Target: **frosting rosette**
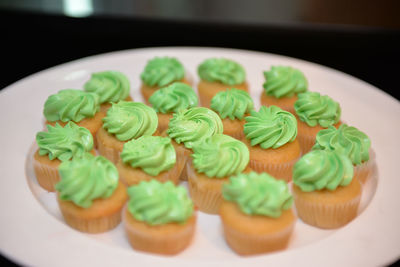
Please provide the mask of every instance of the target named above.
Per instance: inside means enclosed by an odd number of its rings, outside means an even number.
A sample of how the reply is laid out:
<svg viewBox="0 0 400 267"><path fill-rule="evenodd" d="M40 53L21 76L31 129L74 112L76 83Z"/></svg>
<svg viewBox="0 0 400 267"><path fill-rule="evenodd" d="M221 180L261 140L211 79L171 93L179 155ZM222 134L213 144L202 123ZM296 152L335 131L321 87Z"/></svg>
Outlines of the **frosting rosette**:
<svg viewBox="0 0 400 267"><path fill-rule="evenodd" d="M169 170L175 165L176 161L176 153L174 148L171 143L171 139L167 137L153 136L142 136L137 139L130 140L129 142L125 143L122 152L120 156L123 162L135 168L140 168L148 174L153 176L157 176L160 172Z"/></svg>
<svg viewBox="0 0 400 267"><path fill-rule="evenodd" d="M223 58L211 58L206 60L198 66L198 74L202 80L205 80L211 82L219 82L223 84L230 85L236 85L240 84L244 82L246 76L244 68L238 63L232 60L227 59Z"/></svg>
<svg viewBox="0 0 400 267"><path fill-rule="evenodd" d="M180 186L176 186L170 181L162 183L154 179L150 181L142 181L137 185L129 187L127 191L129 196L129 200L127 206L127 208L131 215L137 220L145 222L151 225L161 225L169 223L182 223L186 222L188 218L192 216L193 212L193 203L189 197L186 190Z"/></svg>
<svg viewBox="0 0 400 267"><path fill-rule="evenodd" d="M74 89L64 89L66 90L61 90L57 93L49 96L44 105L44 111L43 111L45 118L49 121L60 121L65 122L70 121L79 122L85 118L92 117L99 111L100 107L99 98L97 94Z"/></svg>
<svg viewBox="0 0 400 267"><path fill-rule="evenodd" d="M222 119L229 118L231 121L237 118L241 120L245 114L249 113L253 109L254 105L253 101L249 94L245 91L234 88L230 89L225 90L227 91L222 91L216 94L211 100L211 108L219 114Z"/></svg>
<svg viewBox="0 0 400 267"><path fill-rule="evenodd" d="M162 87L167 85L175 81L183 80L185 72L183 66L176 58L168 57L156 57L150 60L149 60L144 70L141 74L141 78L144 83L149 86L157 86Z"/></svg>
<svg viewBox="0 0 400 267"><path fill-rule="evenodd" d="M229 182L223 186L222 193L224 198L229 201L235 202L243 213L250 215L261 215L276 218L280 217L282 211L287 210L292 206L293 198L286 183L282 180L278 180L266 173L260 173L252 172L247 174L239 174L229 178Z"/></svg>
<svg viewBox="0 0 400 267"><path fill-rule="evenodd" d="M152 135L156 131L158 124L158 118L154 109L140 102L120 101L117 103L113 103L111 108L107 110L107 115L103 119L103 128L107 130L110 133L114 134L118 140L125 141L145 135Z"/></svg>
<svg viewBox="0 0 400 267"><path fill-rule="evenodd" d="M299 93L306 92L307 90L308 84L307 80L304 75L300 70L287 66L272 66L270 70L264 72L264 76L266 81L263 85L266 94L278 98L287 97L291 97Z"/></svg>
<svg viewBox="0 0 400 267"><path fill-rule="evenodd" d="M245 118L246 122L244 125L244 132L247 139L249 139L252 146L259 145L264 149L272 148L275 149L295 140L297 133L297 121L293 114L287 111L285 111L276 106L264 107L266 106L261 106L259 112L251 111L250 115Z"/></svg>
<svg viewBox="0 0 400 267"><path fill-rule="evenodd" d="M111 196L117 187L119 178L117 168L108 160L101 156L94 156L87 152L84 156L72 159L72 160L62 162L59 167L59 172L61 177L61 181L55 185L56 190L59 191L61 200L68 200L83 208L89 208L95 199L105 199Z"/></svg>
<svg viewBox="0 0 400 267"><path fill-rule="evenodd" d="M204 173L209 177L221 178L242 172L248 164L249 160L249 152L247 147L245 144L238 140L229 136L221 134L217 134L207 138L201 143L193 148L194 153L191 155L193 159L193 165L197 172Z"/></svg>
<svg viewBox="0 0 400 267"><path fill-rule="evenodd" d="M96 93L100 99L100 103L111 102L116 102L126 99L129 95L130 88L130 84L128 79L123 73L116 71L103 71L103 72L92 73L90 80L87 81L84 86L84 90L87 92Z"/></svg>
<svg viewBox="0 0 400 267"><path fill-rule="evenodd" d="M219 116L213 111L207 108L203 107L195 107L188 109L184 110L180 110L174 114L172 118L169 123L169 127L166 133L178 143L182 143L188 148L192 148L196 145L200 143L205 139L216 134L222 134L223 130L223 125L221 120Z"/></svg>
<svg viewBox="0 0 400 267"><path fill-rule="evenodd" d="M341 114L341 109L339 103L338 103L328 96L324 95L320 95L320 93L316 92L307 92L305 93L298 94L298 100L294 103L294 108L300 120L304 122L308 125L312 127L319 125L326 128L330 125L333 125L339 122Z"/></svg>
<svg viewBox="0 0 400 267"><path fill-rule="evenodd" d="M149 102L155 110L156 112L167 113L173 113L179 110L183 109L187 109L198 105L198 98L192 87L184 83L179 82L175 82L168 86L162 88L158 90L149 98Z"/></svg>
<svg viewBox="0 0 400 267"><path fill-rule="evenodd" d="M85 128L77 126L74 122L68 122L64 127L60 126L57 122L55 126L47 125L47 131L38 132L36 136L36 141L39 147L39 155L43 156L47 154L50 160L57 159L64 161L68 160L76 156L80 157L87 152L91 151L93 148L93 139L92 135L89 130Z"/></svg>

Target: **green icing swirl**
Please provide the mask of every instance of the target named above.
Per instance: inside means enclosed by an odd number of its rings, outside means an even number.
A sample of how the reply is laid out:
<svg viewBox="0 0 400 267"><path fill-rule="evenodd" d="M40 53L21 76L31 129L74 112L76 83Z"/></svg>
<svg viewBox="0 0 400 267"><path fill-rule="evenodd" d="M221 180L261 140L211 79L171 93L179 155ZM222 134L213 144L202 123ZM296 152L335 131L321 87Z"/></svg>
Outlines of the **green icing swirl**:
<svg viewBox="0 0 400 267"><path fill-rule="evenodd" d="M324 129L318 132L316 138L316 142L313 149L321 149L334 150L342 153L348 156L351 160L354 165L359 165L369 160L369 154L371 142L368 136L354 127L349 126L345 124L343 124L337 129L331 125L328 129Z"/></svg>
<svg viewBox="0 0 400 267"><path fill-rule="evenodd" d="M169 170L175 165L176 161L176 153L174 148L171 143L171 139L167 137L153 136L143 136L136 139L134 139L124 144L123 150L120 156L123 162L135 168L139 167L145 172L153 176L157 176L160 172Z"/></svg>
<svg viewBox="0 0 400 267"><path fill-rule="evenodd" d="M116 102L126 99L129 95L130 88L130 84L128 79L123 73L116 71L105 71L91 74L91 79L85 83L84 88L85 91L95 93L100 97L100 103L111 102Z"/></svg>
<svg viewBox="0 0 400 267"><path fill-rule="evenodd" d="M171 182L161 183L154 179L150 181L143 181L137 185L129 187L127 191L130 198L127 205L128 210L133 217L137 220L145 222L151 225L161 225L169 223L184 223L193 215L193 203L189 197L184 187L176 186Z"/></svg>
<svg viewBox="0 0 400 267"><path fill-rule="evenodd" d="M197 106L198 104L198 98L192 87L184 83L176 82L166 87L162 88L158 90L149 98L149 102L155 110L156 112L167 113L172 113L176 112L181 109L185 109Z"/></svg>
<svg viewBox="0 0 400 267"><path fill-rule="evenodd" d="M169 123L169 127L166 133L178 143L184 143L185 147L192 148L196 145L200 143L205 139L216 134L221 134L223 131L223 125L221 120L219 116L213 111L207 108L203 107L195 107L188 109L184 110L180 110L174 114L172 118Z"/></svg>
<svg viewBox="0 0 400 267"><path fill-rule="evenodd" d="M339 122L341 114L341 110L340 105L328 96L322 96L317 92L306 92L298 95L298 100L295 102L294 107L297 114L301 121L312 127L319 125L326 128L330 125L333 125Z"/></svg>
<svg viewBox="0 0 400 267"><path fill-rule="evenodd" d="M100 107L99 98L97 94L85 92L80 90L70 89L66 89L60 91L56 94L49 96L45 103L43 112L45 117L48 121L60 121L64 122L71 121L78 122L88 117L92 117L99 111Z"/></svg>
<svg viewBox="0 0 400 267"><path fill-rule="evenodd" d="M339 186L346 186L352 181L354 168L349 158L345 155L336 151L320 150L313 150L306 154L295 163L293 170L293 181L303 192L308 192L325 189L334 190Z"/></svg>
<svg viewBox="0 0 400 267"><path fill-rule="evenodd" d="M229 117L229 119L233 120L237 118L241 120L245 114L250 112L253 108L254 104L252 99L248 93L242 90L237 89L233 88L234 89L228 89L224 91L217 93L211 100L211 109L212 109L218 112L222 119Z"/></svg>
<svg viewBox="0 0 400 267"><path fill-rule="evenodd" d="M275 149L295 140L297 133L297 121L293 114L283 110L276 106L264 107L266 106L261 106L259 112L251 111L251 115L246 117L245 120L247 121L244 125L244 132L248 140L249 139L252 146L259 145L264 149L272 148Z"/></svg>
<svg viewBox="0 0 400 267"><path fill-rule="evenodd" d="M151 60L149 60L144 70L141 74L141 78L144 83L149 86L157 86L162 87L167 85L175 81L183 80L185 72L183 66L176 58L166 57L156 57Z"/></svg>
<svg viewBox="0 0 400 267"><path fill-rule="evenodd" d="M156 131L158 124L158 118L156 112L150 107L140 102L120 101L115 104L113 103L111 108L108 109L107 114L103 119L103 128L107 130L110 133L114 134L118 140L125 141L145 135L152 135Z"/></svg>
<svg viewBox="0 0 400 267"><path fill-rule="evenodd" d="M245 144L229 136L221 134L217 134L207 138L197 146L193 148L194 153L191 155L193 158L193 167L200 173L204 173L209 177L215 177L220 178L239 173L245 169L249 161L249 150Z"/></svg>
<svg viewBox="0 0 400 267"><path fill-rule="evenodd" d="M211 58L206 60L198 66L198 74L202 80L205 80L211 82L219 82L223 84L230 85L236 85L240 84L244 82L246 77L245 71L243 67L235 61L222 58Z"/></svg>
<svg viewBox="0 0 400 267"><path fill-rule="evenodd" d="M99 198L105 199L110 197L118 186L119 177L116 167L107 159L101 156L94 156L87 152L83 157L78 158L74 158L70 161L65 161L60 164L59 171L61 177L61 181L55 185L56 190L60 192L60 199L72 201L77 205L84 208L88 208L92 205L92 201Z"/></svg>
<svg viewBox="0 0 400 267"><path fill-rule="evenodd" d="M307 81L303 73L299 70L291 67L285 66L272 66L270 70L264 72L264 76L266 81L263 85L266 94L278 98L287 97L291 97L299 93L306 92L308 85Z"/></svg>
<svg viewBox="0 0 400 267"><path fill-rule="evenodd" d="M250 215L261 215L276 218L281 216L282 211L287 210L292 206L293 198L286 183L282 180L278 180L266 173L257 174L255 171L248 174L240 174L229 179L229 183L225 184L222 190L223 196L226 200L234 202L238 204L240 210L244 213Z"/></svg>
<svg viewBox="0 0 400 267"><path fill-rule="evenodd" d="M60 126L57 122L54 127L50 125L47 125L47 132L38 132L36 136L36 141L39 147L39 155L43 156L47 154L50 160L57 159L64 161L68 160L76 156L80 157L86 152L90 152L93 148L93 139L92 135L89 130L85 128L77 126L74 122L68 122L64 127Z"/></svg>

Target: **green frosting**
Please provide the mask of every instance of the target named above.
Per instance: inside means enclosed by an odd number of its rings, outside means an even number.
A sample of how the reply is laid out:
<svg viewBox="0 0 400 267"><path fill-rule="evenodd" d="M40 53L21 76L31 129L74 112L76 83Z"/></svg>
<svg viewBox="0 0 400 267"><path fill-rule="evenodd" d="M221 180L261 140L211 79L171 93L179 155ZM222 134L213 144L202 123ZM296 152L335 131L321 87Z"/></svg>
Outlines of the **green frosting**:
<svg viewBox="0 0 400 267"><path fill-rule="evenodd" d="M162 87L167 85L175 81L183 80L185 72L183 66L176 58L166 57L156 57L149 61L145 67L144 71L142 72L140 77L145 84L149 86L157 86Z"/></svg>
<svg viewBox="0 0 400 267"><path fill-rule="evenodd" d="M191 155L193 158L193 167L200 173L204 173L209 177L221 178L242 172L248 164L249 160L249 152L247 146L243 143L229 136L221 134L217 134L207 138L201 143L193 148L194 153Z"/></svg>
<svg viewBox="0 0 400 267"><path fill-rule="evenodd" d="M261 106L259 112L251 111L251 115L246 117L245 120L247 121L244 125L244 132L248 140L249 139L252 146L259 145L262 149L274 148L272 149L278 148L290 142L294 141L297 135L297 121L293 114L283 110L276 106L264 107L266 106Z"/></svg>
<svg viewBox="0 0 400 267"><path fill-rule="evenodd" d="M48 121L60 121L64 122L71 121L78 122L88 117L92 117L98 112L100 107L99 98L97 94L86 92L80 90L70 89L66 89L60 91L56 94L49 96L45 103L43 112L45 117Z"/></svg>
<svg viewBox="0 0 400 267"><path fill-rule="evenodd" d="M299 93L306 92L308 85L307 81L303 73L299 70L291 67L285 66L272 66L270 70L263 73L266 81L263 85L266 94L278 98L287 97L291 97Z"/></svg>
<svg viewBox="0 0 400 267"><path fill-rule="evenodd" d="M331 125L328 129L324 129L318 132L316 138L316 142L313 149L319 149L334 150L342 153L348 156L351 160L354 165L359 165L369 160L369 153L371 142L368 136L354 127L349 126L345 124L343 124L337 129Z"/></svg>
<svg viewBox="0 0 400 267"><path fill-rule="evenodd" d="M89 130L85 128L77 126L74 122L68 122L64 127L60 126L57 122L54 127L50 125L47 125L47 132L41 132L37 133L36 137L36 141L39 147L39 155L43 156L47 154L50 160L57 159L64 161L68 160L76 156L80 157L86 152L90 152L93 148L93 139L92 135Z"/></svg>
<svg viewBox="0 0 400 267"><path fill-rule="evenodd" d="M237 118L241 120L245 114L250 112L253 108L254 104L252 99L248 93L242 90L237 89L233 88L234 89L228 89L224 91L217 93L211 100L211 109L212 109L218 112L222 119L229 117L229 119L233 120Z"/></svg>
<svg viewBox="0 0 400 267"><path fill-rule="evenodd" d="M197 106L198 104L198 98L192 87L184 83L176 82L168 86L160 89L155 92L149 99L149 103L152 105L156 112L167 113L172 113L176 112L181 109L185 109Z"/></svg>
<svg viewBox="0 0 400 267"><path fill-rule="evenodd" d="M100 103L111 102L116 102L126 99L129 95L130 88L130 84L128 79L123 73L116 71L106 71L102 72L93 73L90 80L85 83L84 88L85 91L95 93L100 97Z"/></svg>
<svg viewBox="0 0 400 267"><path fill-rule="evenodd" d="M249 215L262 215L274 218L277 218L281 216L282 211L287 210L292 206L293 198L286 183L282 180L278 180L266 173L257 174L255 171L247 174L240 174L229 179L229 183L225 184L222 189L223 197L227 200L237 203L242 212Z"/></svg>
<svg viewBox="0 0 400 267"><path fill-rule="evenodd" d="M321 126L326 128L330 125L338 123L340 119L341 114L341 110L340 105L328 96L322 96L317 92L306 92L298 95L298 99L294 105L295 110L300 120L306 123L310 126L313 127L319 124Z"/></svg>
<svg viewBox="0 0 400 267"><path fill-rule="evenodd" d="M171 182L161 183L155 179L150 181L143 181L137 185L129 187L127 191L130 198L127 205L128 210L133 217L137 220L145 222L151 225L160 225L170 223L184 223L193 215L193 203L189 197L184 187L176 186Z"/></svg>
<svg viewBox="0 0 400 267"><path fill-rule="evenodd" d="M124 163L128 164L134 168L140 168L148 174L153 176L157 176L160 172L169 170L175 165L176 161L176 153L174 148L171 143L171 139L167 137L153 136L143 136L136 139L134 139L124 144L123 150L121 154L121 158Z"/></svg>
<svg viewBox="0 0 400 267"><path fill-rule="evenodd" d="M346 186L352 181L354 168L349 158L345 155L336 151L322 150L314 150L304 155L294 166L293 173L293 181L303 192L308 192L325 189L334 190L339 186Z"/></svg>
<svg viewBox="0 0 400 267"><path fill-rule="evenodd" d="M221 120L219 116L213 111L207 108L203 107L195 107L185 110L180 110L174 114L172 118L169 123L169 127L166 133L178 143L184 143L185 147L192 148L196 145L200 143L205 139L216 134L221 134L223 131L223 125Z"/></svg>
<svg viewBox="0 0 400 267"><path fill-rule="evenodd" d="M111 108L108 109L107 114L103 119L103 128L107 130L110 133L114 134L118 140L125 141L145 135L152 135L156 131L158 124L158 118L156 112L150 107L140 102L120 101L115 104L113 103Z"/></svg>
<svg viewBox="0 0 400 267"><path fill-rule="evenodd" d="M237 85L243 83L245 80L246 76L244 68L241 65L234 61L222 58L211 58L206 60L201 64L199 65L198 70L198 74L202 80L205 80L211 82L219 82L223 84L230 85Z"/></svg>
<svg viewBox="0 0 400 267"><path fill-rule="evenodd" d="M70 161L65 161L60 164L59 171L61 177L61 181L55 185L56 190L60 192L60 199L72 201L77 205L84 208L88 208L92 205L92 201L99 198L105 199L110 197L118 186L119 177L116 167L107 159L101 156L94 156L87 152L83 157L78 158L74 158Z"/></svg>

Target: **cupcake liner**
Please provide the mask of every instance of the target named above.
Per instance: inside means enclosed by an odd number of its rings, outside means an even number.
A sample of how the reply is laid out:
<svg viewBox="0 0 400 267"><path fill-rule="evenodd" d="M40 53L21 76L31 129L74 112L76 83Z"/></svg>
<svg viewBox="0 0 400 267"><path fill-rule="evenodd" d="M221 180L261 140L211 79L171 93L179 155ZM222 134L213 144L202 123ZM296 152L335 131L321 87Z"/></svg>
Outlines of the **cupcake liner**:
<svg viewBox="0 0 400 267"><path fill-rule="evenodd" d="M115 164L117 163L120 157L120 155L121 151L119 151L113 148L105 146L100 140L97 140L97 149L100 155L101 155L108 159ZM98 139L98 138L99 137L95 138Z"/></svg>
<svg viewBox="0 0 400 267"><path fill-rule="evenodd" d="M266 172L271 175L278 179L285 180L283 181L290 182L292 179L292 172L294 164L298 161L299 158L295 158L297 159L288 162L279 164L265 163L259 162L255 160L250 159L249 164L250 168L256 172L260 173L265 172Z"/></svg>
<svg viewBox="0 0 400 267"><path fill-rule="evenodd" d="M188 149L180 145L174 145L174 146L176 153L176 161L182 164L181 172L179 174L180 180L183 181L187 181L187 176L188 178L187 171L187 162L190 158L190 154L193 153Z"/></svg>
<svg viewBox="0 0 400 267"><path fill-rule="evenodd" d="M54 192L55 190L55 186L60 180L60 176L58 172L58 167L46 165L41 163L36 160L33 160L33 166L36 177L39 184L42 188L50 192Z"/></svg>
<svg viewBox="0 0 400 267"><path fill-rule="evenodd" d="M298 140L300 145L301 149L303 155L311 151L311 150L315 143L315 136L311 136L298 134L297 137Z"/></svg>
<svg viewBox="0 0 400 267"><path fill-rule="evenodd" d="M373 172L372 171L376 161L376 155L374 150L372 148L370 151L370 159L360 165L358 165L354 166L354 178L359 180L362 185L364 185L371 176Z"/></svg>

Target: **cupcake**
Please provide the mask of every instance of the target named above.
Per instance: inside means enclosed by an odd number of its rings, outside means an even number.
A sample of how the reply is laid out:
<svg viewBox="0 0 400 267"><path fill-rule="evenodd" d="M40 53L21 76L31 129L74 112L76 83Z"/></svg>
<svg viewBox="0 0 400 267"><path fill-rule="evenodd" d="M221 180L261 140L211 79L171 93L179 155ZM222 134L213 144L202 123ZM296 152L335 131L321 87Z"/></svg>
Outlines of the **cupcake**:
<svg viewBox="0 0 400 267"><path fill-rule="evenodd" d="M223 226L225 239L229 246L237 253L241 255L249 255L260 254L283 249L287 247L296 221L296 218L291 208L293 200L287 185L284 181L275 179L266 173L259 174L252 172L248 174L240 174L229 179L229 183L224 185L222 191L224 200L221 205L219 212Z"/></svg>
<svg viewBox="0 0 400 267"><path fill-rule="evenodd" d="M245 118L244 131L245 137L242 141L248 146L250 153L250 168L259 173L266 172L279 179L289 182L292 176L292 169L294 164L301 155L301 151L299 143L296 138L297 134L297 123L294 115L275 106L266 107L261 105L259 112L251 111L251 115Z"/></svg>
<svg viewBox="0 0 400 267"><path fill-rule="evenodd" d="M55 185L58 192L57 200L62 214L67 224L73 228L82 232L95 233L105 232L114 228L120 223L122 209L127 199L127 195L125 186L119 182L118 172L114 165L102 156L95 156L88 153L81 157L76 157L69 161L65 161L60 165L59 170L61 181Z"/></svg>
<svg viewBox="0 0 400 267"><path fill-rule="evenodd" d="M232 88L224 91L218 92L211 100L211 109L218 113L222 120L224 130L224 134L228 135L240 140L244 137L243 128L244 122L244 117L248 115L253 108L254 104L252 99L248 93L242 90Z"/></svg>
<svg viewBox="0 0 400 267"><path fill-rule="evenodd" d="M274 105L279 107L294 114L294 104L298 99L297 95L300 93L306 92L308 85L307 80L304 75L300 70L287 66L272 66L270 70L264 72L265 82L263 85L264 90L261 94L261 98L260 100L262 105L269 106Z"/></svg>
<svg viewBox="0 0 400 267"><path fill-rule="evenodd" d="M119 159L119 155L123 149L123 145L129 140L138 138L144 135L152 135L156 132L158 121L156 112L151 107L139 102L133 102L121 101L115 104L113 103L111 108L107 110L107 114L103 119L103 125L98 132L97 137L98 149L99 153L116 164Z"/></svg>
<svg viewBox="0 0 400 267"><path fill-rule="evenodd" d="M193 208L193 204L183 187L177 187L171 182L161 183L155 180L141 182L139 185L128 187L129 200L124 210L123 219L125 229L129 242L133 249L146 252L161 254L176 254L184 250L190 243L194 234L196 222L196 216Z"/></svg>
<svg viewBox="0 0 400 267"><path fill-rule="evenodd" d="M55 191L54 185L59 182L60 178L58 171L58 168L62 161L67 161L76 156L81 157L84 153L89 152L94 153L93 146L93 138L90 132L85 128L77 126L74 122L68 122L64 127L60 126L57 122L55 126L47 125L47 131L37 133L36 137L36 141L39 148L34 155L33 165L35 174L39 185L46 190L51 192Z"/></svg>
<svg viewBox="0 0 400 267"><path fill-rule="evenodd" d="M173 117L173 113L177 112L178 110L191 108L192 107L196 107L198 104L198 98L192 87L184 83L178 82L174 83L158 90L149 98L149 102L153 108L157 112L158 118L158 129L160 133L161 133L168 128L169 120Z"/></svg>
<svg viewBox="0 0 400 267"><path fill-rule="evenodd" d="M350 159L346 155L336 151L322 150L313 150L305 155L295 164L293 172L293 194L298 216L306 223L310 225L325 229L332 229L341 227L348 223L356 217L361 195L361 186L358 180L353 178L353 166Z"/></svg>
<svg viewBox="0 0 400 267"><path fill-rule="evenodd" d="M248 91L248 86L246 80L246 76L244 68L239 64L235 61L223 58L209 58L204 61L199 65L198 70L198 74L201 80L198 85L198 91L201 105L205 107L210 107L210 102L213 96L219 92L233 87L241 90Z"/></svg>
<svg viewBox="0 0 400 267"><path fill-rule="evenodd" d="M206 139L193 148L194 153L190 156L194 159L187 165L188 169L188 183L190 196L195 204L201 211L212 214L217 214L222 200L222 187L227 181L230 176L240 173L247 168L249 160L249 151L244 143L227 135L217 134Z"/></svg>

